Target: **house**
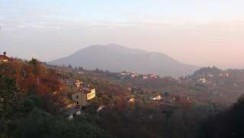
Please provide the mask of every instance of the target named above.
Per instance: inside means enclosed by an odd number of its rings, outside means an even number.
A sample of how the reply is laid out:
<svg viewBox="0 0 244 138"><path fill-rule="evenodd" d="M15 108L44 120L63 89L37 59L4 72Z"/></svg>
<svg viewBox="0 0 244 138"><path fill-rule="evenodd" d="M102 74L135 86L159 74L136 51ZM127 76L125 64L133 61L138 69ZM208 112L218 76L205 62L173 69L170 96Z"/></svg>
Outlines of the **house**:
<svg viewBox="0 0 244 138"><path fill-rule="evenodd" d="M9 62L10 59L7 55L6 57L6 52L3 52L3 55L0 55L0 63L5 63Z"/></svg>
<svg viewBox="0 0 244 138"><path fill-rule="evenodd" d="M152 100L157 101L162 100L164 98L160 95L157 96L152 98Z"/></svg>
<svg viewBox="0 0 244 138"><path fill-rule="evenodd" d="M135 98L133 97L129 99L128 102L129 103L134 103L135 102Z"/></svg>
<svg viewBox="0 0 244 138"><path fill-rule="evenodd" d="M71 98L72 96L72 100L76 102L77 105L82 106L80 107L86 106L88 105L90 100L96 97L96 94L95 89L84 88L83 87L80 91L72 93Z"/></svg>
<svg viewBox="0 0 244 138"><path fill-rule="evenodd" d="M204 83L203 84L207 83L207 79L205 78L201 78L197 81L200 83Z"/></svg>
<svg viewBox="0 0 244 138"><path fill-rule="evenodd" d="M155 74L149 74L149 78L154 79L160 78L159 77L159 76Z"/></svg>
<svg viewBox="0 0 244 138"><path fill-rule="evenodd" d="M148 76L143 76L143 80L149 79L148 78Z"/></svg>
<svg viewBox="0 0 244 138"><path fill-rule="evenodd" d="M77 88L81 87L81 85L83 82L79 80L77 80L75 81L75 85Z"/></svg>

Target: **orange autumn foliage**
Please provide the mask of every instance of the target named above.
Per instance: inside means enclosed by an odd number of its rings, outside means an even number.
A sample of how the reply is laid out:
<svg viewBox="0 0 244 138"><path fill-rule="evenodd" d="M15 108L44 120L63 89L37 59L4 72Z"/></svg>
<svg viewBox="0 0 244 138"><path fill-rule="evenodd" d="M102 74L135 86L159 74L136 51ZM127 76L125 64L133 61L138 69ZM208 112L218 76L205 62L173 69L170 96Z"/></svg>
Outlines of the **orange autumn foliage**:
<svg viewBox="0 0 244 138"><path fill-rule="evenodd" d="M4 64L0 64L0 74L13 78L16 80L16 84L18 88L18 92L20 92L23 94L28 94L33 93L31 94L36 94L47 100L48 100L57 105L61 105L62 103L60 102L62 89L65 87L65 84L59 79L57 74L54 70L50 69L40 62L35 59L30 60L32 61L27 62L20 60L14 60L8 63Z"/></svg>

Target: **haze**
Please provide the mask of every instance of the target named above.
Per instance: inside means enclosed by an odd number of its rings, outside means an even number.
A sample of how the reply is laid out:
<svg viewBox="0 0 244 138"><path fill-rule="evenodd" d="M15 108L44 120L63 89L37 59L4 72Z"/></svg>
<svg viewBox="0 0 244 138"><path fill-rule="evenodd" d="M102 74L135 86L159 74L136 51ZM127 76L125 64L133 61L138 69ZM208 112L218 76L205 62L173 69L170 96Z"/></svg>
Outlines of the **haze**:
<svg viewBox="0 0 244 138"><path fill-rule="evenodd" d="M29 59L29 58L34 57L44 61L49 61L61 57L69 55L80 49L93 44L104 44L113 43L123 45L132 48L161 52L166 54L182 62L202 66L214 65L223 68L244 68L244 53L244 8L243 10L244 1L240 0L171 0L124 0L122 1L108 0L19 0L0 0L0 52L5 51L11 56Z"/></svg>

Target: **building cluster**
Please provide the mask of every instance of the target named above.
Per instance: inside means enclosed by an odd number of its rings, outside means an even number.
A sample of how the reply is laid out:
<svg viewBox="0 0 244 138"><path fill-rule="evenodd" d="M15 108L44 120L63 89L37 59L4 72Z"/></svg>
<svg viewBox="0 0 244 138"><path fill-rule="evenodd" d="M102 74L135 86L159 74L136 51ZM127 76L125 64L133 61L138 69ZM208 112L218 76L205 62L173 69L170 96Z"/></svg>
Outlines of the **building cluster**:
<svg viewBox="0 0 244 138"><path fill-rule="evenodd" d="M142 80L151 79L155 79L160 78L158 75L154 74L142 74L144 75L132 72L124 71L120 73L119 76L121 79L144 79Z"/></svg>

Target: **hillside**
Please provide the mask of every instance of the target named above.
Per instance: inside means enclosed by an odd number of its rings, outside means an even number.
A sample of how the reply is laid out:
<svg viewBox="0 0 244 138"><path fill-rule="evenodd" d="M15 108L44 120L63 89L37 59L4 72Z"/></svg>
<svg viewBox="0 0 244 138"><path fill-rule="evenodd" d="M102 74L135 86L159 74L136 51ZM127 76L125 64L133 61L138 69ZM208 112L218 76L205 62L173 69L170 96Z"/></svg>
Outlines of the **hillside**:
<svg viewBox="0 0 244 138"><path fill-rule="evenodd" d="M165 137L180 138L178 137L197 138L199 137L204 138L216 134L210 131L221 127L224 121L213 118L217 122L214 124L208 122L212 122L211 117L218 117L219 113L229 118L229 123L233 117L221 111L228 108L243 92L243 83L244 74L243 70L221 70L217 68L203 68L197 71L193 75L176 79L171 77L161 77L150 74L142 74L126 72L116 73L99 70L85 70L82 68L74 68L68 67L47 65L35 59L28 61L14 60L0 64L0 128L0 137L72 137L113 137L122 138L127 137L144 138L154 137L158 138ZM96 89L96 97L84 108L77 106L69 106L75 101L70 101L70 94L78 91L82 87L91 87ZM242 108L232 110L239 116L236 122L241 119ZM76 114L72 120L66 114L79 110L81 114ZM227 129L231 130L234 126L229 126L226 122L223 126ZM79 81L81 86L76 85L77 80ZM212 126L214 129L209 130ZM237 127L236 131L240 130Z"/></svg>
<svg viewBox="0 0 244 138"><path fill-rule="evenodd" d="M161 76L173 76L173 77L189 75L193 73L195 70L199 69L199 67L182 63L162 53L154 52L148 52L140 50L127 48L122 46L116 45L95 45L82 49L67 57L65 57L49 62L50 64L55 65L64 65L81 66L87 69L92 70L98 68L103 70L107 70L115 72L126 71L136 72L141 73L152 73L157 74Z"/></svg>

